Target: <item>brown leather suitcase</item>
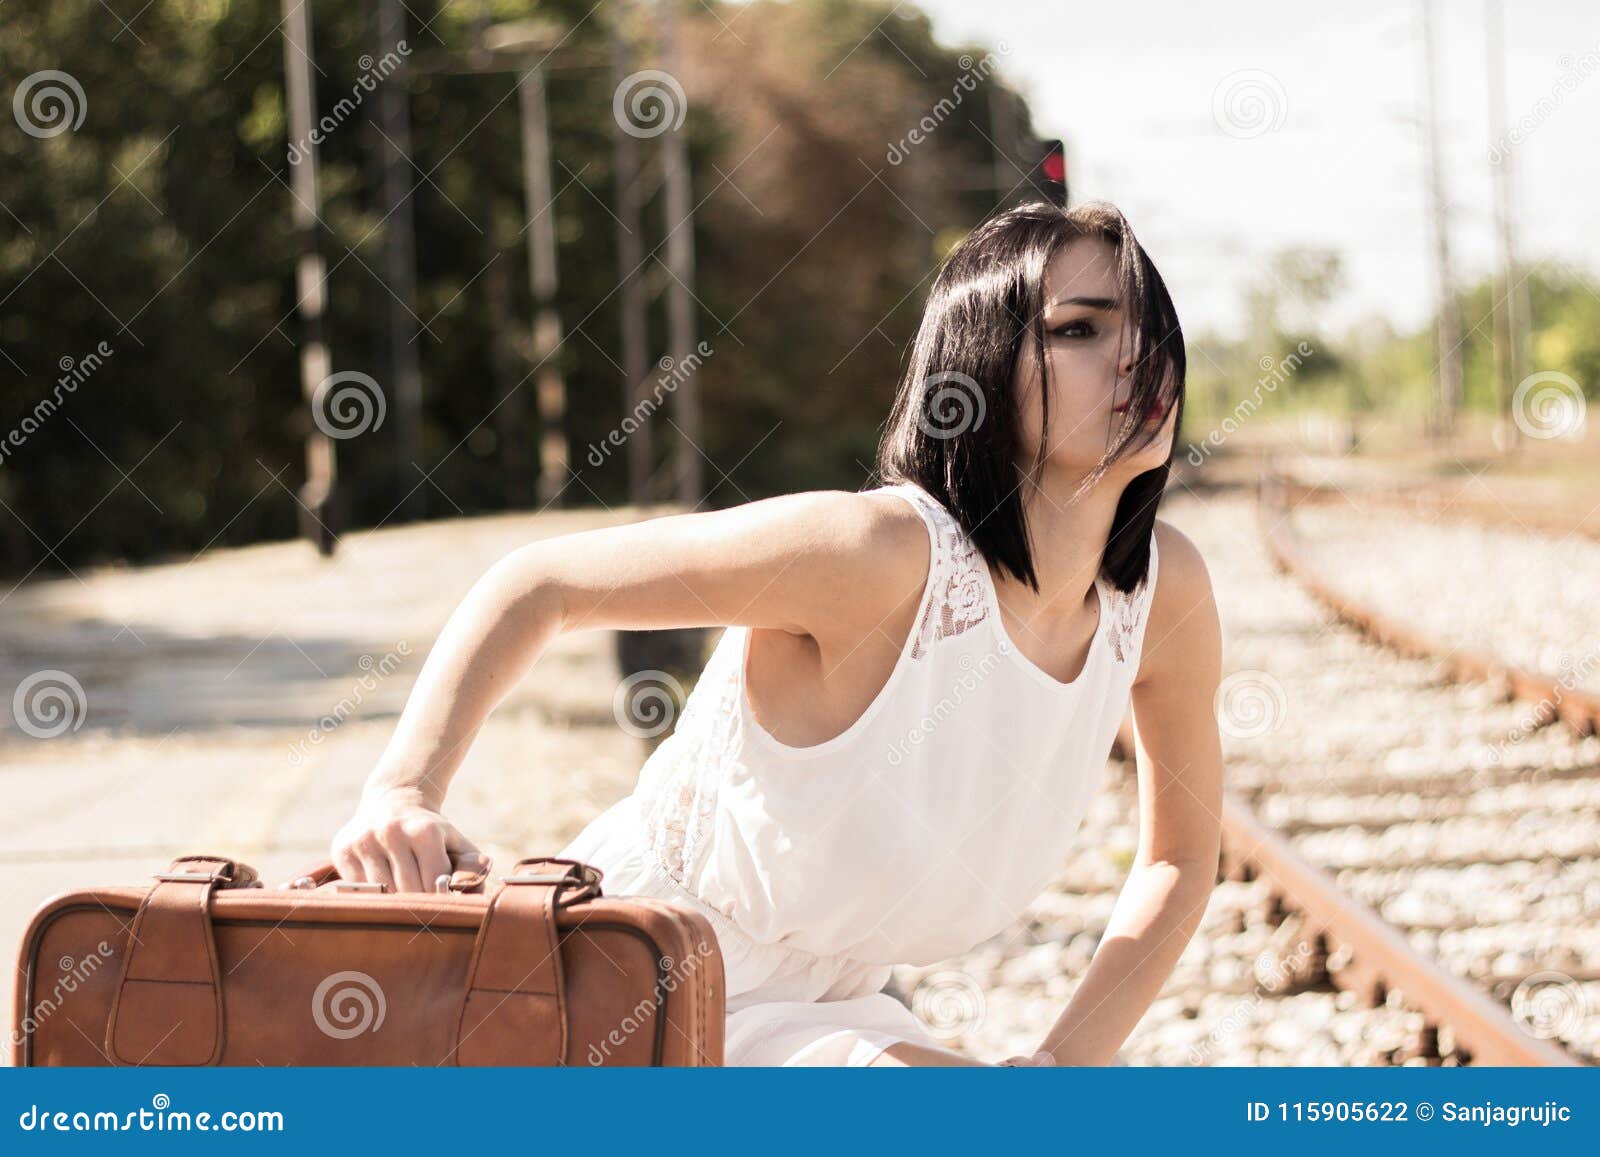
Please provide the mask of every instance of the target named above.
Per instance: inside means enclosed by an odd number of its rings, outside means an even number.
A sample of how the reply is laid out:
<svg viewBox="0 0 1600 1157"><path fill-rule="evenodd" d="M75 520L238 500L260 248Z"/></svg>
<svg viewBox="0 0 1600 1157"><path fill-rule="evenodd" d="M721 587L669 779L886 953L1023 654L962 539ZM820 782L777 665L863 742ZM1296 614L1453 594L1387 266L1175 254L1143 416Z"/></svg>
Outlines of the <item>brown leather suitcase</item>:
<svg viewBox="0 0 1600 1157"><path fill-rule="evenodd" d="M39 908L21 940L13 1047L15 1065L501 1065L712 1066L722 1064L726 990L722 959L711 924L690 907L647 898L603 898L600 869L568 859L522 859L503 880L458 867L444 893L391 893L381 885L341 881L329 862L284 888L265 888L250 866L221 856L182 856L148 886L99 888L55 895Z"/></svg>

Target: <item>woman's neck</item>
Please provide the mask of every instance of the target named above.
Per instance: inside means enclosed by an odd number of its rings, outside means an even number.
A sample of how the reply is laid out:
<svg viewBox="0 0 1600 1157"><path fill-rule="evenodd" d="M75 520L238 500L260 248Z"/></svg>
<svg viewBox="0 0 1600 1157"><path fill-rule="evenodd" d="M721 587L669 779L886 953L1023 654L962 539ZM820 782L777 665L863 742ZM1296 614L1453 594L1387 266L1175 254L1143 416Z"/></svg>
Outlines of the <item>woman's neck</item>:
<svg viewBox="0 0 1600 1157"><path fill-rule="evenodd" d="M1047 470L1037 477L1023 481L1021 496L1028 523L1035 573L1040 588L1037 593L1007 574L1003 584L1007 609L1025 623L1068 618L1095 601L1094 583L1099 573L1124 484L1109 475L1083 494L1074 497L1084 476ZM997 580L997 593L1003 585Z"/></svg>

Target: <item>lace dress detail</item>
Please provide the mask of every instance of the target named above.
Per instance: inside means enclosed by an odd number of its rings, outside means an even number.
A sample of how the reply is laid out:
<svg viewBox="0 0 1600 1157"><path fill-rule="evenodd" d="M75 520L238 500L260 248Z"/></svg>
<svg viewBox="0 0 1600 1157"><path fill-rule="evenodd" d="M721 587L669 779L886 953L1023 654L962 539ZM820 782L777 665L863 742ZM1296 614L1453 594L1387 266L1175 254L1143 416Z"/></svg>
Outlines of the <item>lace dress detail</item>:
<svg viewBox="0 0 1600 1157"><path fill-rule="evenodd" d="M948 509L916 485L906 484L894 488L904 490L932 521L937 533L938 544L933 562L932 596L920 620L911 652L912 659L924 658L939 640L960 634L988 618L987 582L989 578L985 560ZM1138 629L1151 601L1149 579L1155 568L1153 559L1150 571L1132 592L1124 592L1102 579L1107 593L1110 612L1106 640L1117 663L1126 665L1134 656Z"/></svg>
<svg viewBox="0 0 1600 1157"><path fill-rule="evenodd" d="M939 640L961 634L988 618L988 607L985 591L985 562L981 554L966 536L959 523L947 509L915 485L896 486L903 491L932 519L937 541L931 566L931 596L917 626L910 654L913 659L924 658Z"/></svg>
<svg viewBox="0 0 1600 1157"><path fill-rule="evenodd" d="M769 745L742 698L747 626L725 629L672 730L645 761L616 838L638 851L665 888L676 888L766 946L780 943L792 958L835 955L869 963L946 959L1001 928L1037 891L1034 885L1058 863L1092 795L1126 705L1129 670L1138 661L1157 561L1153 536L1149 575L1133 592L1121 593L1101 577L1106 644L1115 661L1088 661L1073 684L1060 684L1018 662L984 667L977 681L971 669L1001 642L988 568L952 513L914 483L891 486L922 513L932 547L925 594L913 634L878 698L844 735L804 750ZM907 809L940 826L935 843L985 865L982 890L957 901L944 889L889 897L858 894L860 880L897 880L898 865L915 861L927 824L907 829ZM992 778L972 773L984 763L1023 770L1019 789L1039 798L1037 806L995 809ZM921 743L928 721L957 708L961 719L942 723L937 743ZM1063 694L1079 705L1063 711Z"/></svg>
<svg viewBox="0 0 1600 1157"><path fill-rule="evenodd" d="M742 650L742 630L729 627L692 690L673 733L659 745L645 764L635 793L643 805L641 809L648 847L658 864L673 880L691 890L691 879L715 813L722 764L732 749L739 720L737 666Z"/></svg>
<svg viewBox="0 0 1600 1157"><path fill-rule="evenodd" d="M1147 571L1146 578L1139 583L1132 592L1126 592L1108 584L1111 616L1107 638L1114 656L1118 663L1127 663L1133 656L1133 641L1151 601Z"/></svg>

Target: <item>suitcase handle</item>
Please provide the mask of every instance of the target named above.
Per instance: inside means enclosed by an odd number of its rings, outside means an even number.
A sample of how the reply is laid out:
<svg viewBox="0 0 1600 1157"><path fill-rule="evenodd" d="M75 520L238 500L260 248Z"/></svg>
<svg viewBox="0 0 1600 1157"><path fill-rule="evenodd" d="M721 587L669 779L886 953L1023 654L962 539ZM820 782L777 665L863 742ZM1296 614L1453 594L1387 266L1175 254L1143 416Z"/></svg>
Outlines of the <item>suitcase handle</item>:
<svg viewBox="0 0 1600 1157"><path fill-rule="evenodd" d="M292 890L312 890L333 882L335 891L388 891L387 885L349 882L341 882L339 871L332 861L324 861L307 872L296 876L280 887ZM463 866L463 859L451 853L452 871L448 879L448 891L456 893L482 893L488 878L488 869L477 870ZM485 863L488 857L481 857Z"/></svg>
<svg viewBox="0 0 1600 1157"><path fill-rule="evenodd" d="M212 893L221 888L260 887L254 868L222 856L179 856L148 890L135 916L107 1022L105 1056L115 1065L206 1065L219 1063L224 1044L223 978L211 923ZM559 947L558 909L600 896L603 870L581 861L559 857L528 857L519 861L490 897L473 949L453 1053L457 1064L489 1063L539 1042L536 1064L565 1064L568 1043L566 982ZM488 872L464 869L456 859L451 888L482 890ZM303 879L325 883L338 879L335 865L326 861Z"/></svg>

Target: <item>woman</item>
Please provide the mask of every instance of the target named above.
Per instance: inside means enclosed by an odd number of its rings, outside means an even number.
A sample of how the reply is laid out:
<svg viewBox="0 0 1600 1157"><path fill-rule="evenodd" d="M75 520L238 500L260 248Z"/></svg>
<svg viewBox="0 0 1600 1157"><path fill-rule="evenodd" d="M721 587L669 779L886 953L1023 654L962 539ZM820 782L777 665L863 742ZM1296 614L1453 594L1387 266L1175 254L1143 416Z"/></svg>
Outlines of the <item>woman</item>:
<svg viewBox="0 0 1600 1157"><path fill-rule="evenodd" d="M937 276L878 456L884 487L801 493L539 541L508 554L476 585L442 631L354 818L334 837L332 856L344 876L419 891L477 848L439 814L448 783L484 719L562 631L727 625L672 734L648 758L635 791L601 815L561 853L602 867L608 893L652 895L699 907L716 928L728 975L727 1064L977 1064L941 1046L885 987L895 963L930 964L961 953L1011 924L1062 866L1130 700L1135 714L1141 834L1135 861L1093 963L1034 1054L1002 1064L1108 1064L1155 997L1199 922L1217 870L1222 763L1212 704L1220 669L1220 632L1206 568L1191 542L1156 516L1182 411L1185 365L1181 330L1163 281L1118 211L1104 204L1064 209L1037 202L993 216L954 249Z"/></svg>

